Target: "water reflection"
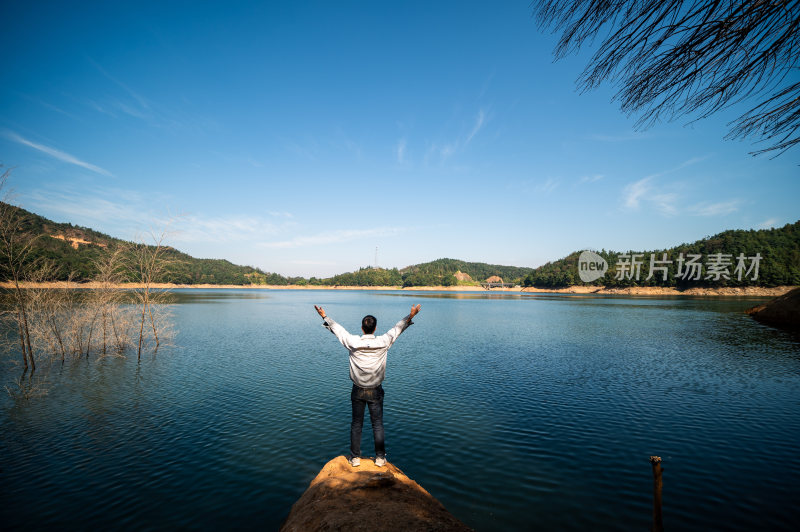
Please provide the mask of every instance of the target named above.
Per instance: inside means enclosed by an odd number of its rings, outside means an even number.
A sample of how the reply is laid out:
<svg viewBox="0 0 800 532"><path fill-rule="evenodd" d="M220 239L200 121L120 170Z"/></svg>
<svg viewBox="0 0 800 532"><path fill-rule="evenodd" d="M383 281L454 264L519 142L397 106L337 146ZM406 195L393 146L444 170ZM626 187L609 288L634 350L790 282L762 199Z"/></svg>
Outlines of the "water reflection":
<svg viewBox="0 0 800 532"><path fill-rule="evenodd" d="M180 288L171 290L172 301L176 303L224 303L239 300L264 300L270 297L266 289L186 289Z"/></svg>

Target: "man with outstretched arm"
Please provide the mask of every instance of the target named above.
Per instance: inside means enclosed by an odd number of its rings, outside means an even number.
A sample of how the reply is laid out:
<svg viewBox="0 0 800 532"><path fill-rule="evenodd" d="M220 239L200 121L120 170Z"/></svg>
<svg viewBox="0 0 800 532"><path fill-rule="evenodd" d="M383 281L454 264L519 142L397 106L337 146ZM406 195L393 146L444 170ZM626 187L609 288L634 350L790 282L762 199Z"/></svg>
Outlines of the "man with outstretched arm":
<svg viewBox="0 0 800 532"><path fill-rule="evenodd" d="M363 335L359 336L350 334L339 324L329 317L321 307L315 305L315 309L323 319L323 326L332 332L349 352L350 377L353 382L351 394L352 412L350 456L349 461L352 467L360 466L360 445L365 407L369 409L374 438L376 455L375 466L382 467L386 464L383 419L383 405L384 391L381 385L385 375L388 350L402 332L412 324L412 319L420 310L420 304L411 307L410 313L385 334L379 337L374 336L378 320L370 314L362 318L362 329Z"/></svg>

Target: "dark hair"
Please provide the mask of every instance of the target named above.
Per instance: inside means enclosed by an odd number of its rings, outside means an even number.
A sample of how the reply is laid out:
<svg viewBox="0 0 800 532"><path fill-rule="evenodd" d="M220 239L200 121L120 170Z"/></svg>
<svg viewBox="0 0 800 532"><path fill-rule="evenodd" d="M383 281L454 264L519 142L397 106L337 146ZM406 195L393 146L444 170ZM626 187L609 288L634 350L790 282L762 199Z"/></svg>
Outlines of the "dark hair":
<svg viewBox="0 0 800 532"><path fill-rule="evenodd" d="M375 317L371 315L366 315L362 320L362 329L365 334L371 334L375 332L377 324L377 321Z"/></svg>

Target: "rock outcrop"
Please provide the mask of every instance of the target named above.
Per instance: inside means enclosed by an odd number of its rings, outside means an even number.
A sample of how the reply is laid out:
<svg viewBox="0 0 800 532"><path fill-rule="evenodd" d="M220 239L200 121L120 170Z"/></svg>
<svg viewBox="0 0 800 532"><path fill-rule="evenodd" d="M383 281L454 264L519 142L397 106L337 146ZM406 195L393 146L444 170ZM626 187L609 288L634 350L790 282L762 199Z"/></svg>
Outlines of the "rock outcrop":
<svg viewBox="0 0 800 532"><path fill-rule="evenodd" d="M749 309L745 311L758 321L764 324L800 333L800 287L799 287L764 304Z"/></svg>
<svg viewBox="0 0 800 532"><path fill-rule="evenodd" d="M344 456L339 456L327 463L295 504L281 528L282 532L333 531L466 531L471 530L448 512L441 503L394 465L388 463L383 467L375 466L373 460L362 458L360 467L352 467Z"/></svg>
<svg viewBox="0 0 800 532"><path fill-rule="evenodd" d="M456 271L454 275L457 280L462 282L466 281L468 282L472 282L472 278L469 274L465 273L464 273L459 270L460 271Z"/></svg>

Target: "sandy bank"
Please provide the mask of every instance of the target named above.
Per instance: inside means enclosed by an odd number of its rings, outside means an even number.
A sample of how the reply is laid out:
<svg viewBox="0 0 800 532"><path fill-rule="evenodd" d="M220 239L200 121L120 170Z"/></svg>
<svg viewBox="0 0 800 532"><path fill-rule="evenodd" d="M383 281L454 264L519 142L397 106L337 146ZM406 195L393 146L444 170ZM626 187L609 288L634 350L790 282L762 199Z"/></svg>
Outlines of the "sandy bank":
<svg viewBox="0 0 800 532"><path fill-rule="evenodd" d="M695 296L753 296L774 297L782 295L792 290L795 286L766 287L730 287L710 288L698 287L681 291L674 288L660 287L642 287L610 288L594 286L577 285L572 287L557 289L523 288L523 292L581 294L622 295L657 296L663 295L668 296L690 295Z"/></svg>
<svg viewBox="0 0 800 532"><path fill-rule="evenodd" d="M782 295L797 287L791 286L784 286L768 288L758 287L691 288L683 291L674 288L652 287L608 288L601 286L579 285L556 289L511 287L513 288L494 288L487 290L479 286L434 286L416 287L384 286L323 286L301 285L225 285L200 284L188 285L184 284L154 283L151 288L164 289L183 289L187 288L204 289L293 290L357 290L390 291L438 291L461 292L512 292L615 295L668 296L688 295L697 296L752 296L775 297ZM93 282L83 283L49 282L51 283L22 283L24 288L63 288L94 289L101 288L101 284ZM143 286L136 283L124 283L115 286L124 289L139 289ZM12 282L0 283L0 288L13 288Z"/></svg>

